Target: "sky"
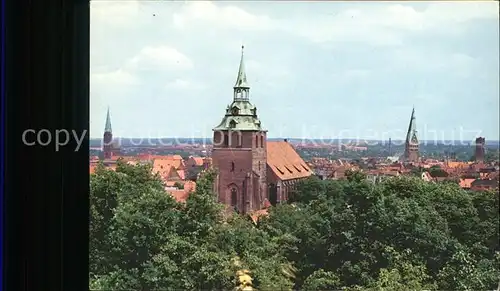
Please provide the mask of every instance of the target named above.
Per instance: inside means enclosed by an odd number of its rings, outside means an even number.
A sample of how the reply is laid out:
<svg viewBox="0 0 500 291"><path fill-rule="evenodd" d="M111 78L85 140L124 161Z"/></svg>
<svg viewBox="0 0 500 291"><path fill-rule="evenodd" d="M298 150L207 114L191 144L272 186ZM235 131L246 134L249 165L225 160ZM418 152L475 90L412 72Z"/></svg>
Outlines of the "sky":
<svg viewBox="0 0 500 291"><path fill-rule="evenodd" d="M241 54L241 45L245 46L246 75L250 86L250 100L258 109L259 118L269 137L308 138L325 138L404 139L413 106L415 107L417 128L421 140L470 140L477 136L484 136L488 140L499 140L499 29L498 2L350 2L220 1L214 2L192 1L109 1L91 0L91 26L90 137L102 138L108 105L110 109L114 137L212 137L212 128L220 123L227 105L231 103Z"/></svg>

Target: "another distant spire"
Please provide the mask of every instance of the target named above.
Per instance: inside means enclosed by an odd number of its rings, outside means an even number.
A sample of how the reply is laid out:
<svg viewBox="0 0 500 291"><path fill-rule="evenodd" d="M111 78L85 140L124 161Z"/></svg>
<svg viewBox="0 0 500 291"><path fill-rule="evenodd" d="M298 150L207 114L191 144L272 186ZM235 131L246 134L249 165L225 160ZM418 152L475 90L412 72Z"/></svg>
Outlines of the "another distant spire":
<svg viewBox="0 0 500 291"><path fill-rule="evenodd" d="M406 139L406 142L411 143L418 143L418 140L416 135L417 133L416 126L416 122L415 107L413 107L410 121Z"/></svg>
<svg viewBox="0 0 500 291"><path fill-rule="evenodd" d="M242 44L241 51L241 57L238 74L236 82L234 86L234 88L248 89L250 88L247 82L247 80L244 63L244 47Z"/></svg>
<svg viewBox="0 0 500 291"><path fill-rule="evenodd" d="M104 132L110 132L111 134L112 130L110 114L110 110L108 105L107 114L105 128Z"/></svg>

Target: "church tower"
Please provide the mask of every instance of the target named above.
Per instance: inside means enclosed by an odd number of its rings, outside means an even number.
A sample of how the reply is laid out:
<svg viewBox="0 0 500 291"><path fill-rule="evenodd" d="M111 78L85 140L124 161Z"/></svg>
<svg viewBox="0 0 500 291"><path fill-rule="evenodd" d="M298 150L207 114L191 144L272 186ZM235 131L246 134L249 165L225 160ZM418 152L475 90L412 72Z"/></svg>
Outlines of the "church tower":
<svg viewBox="0 0 500 291"><path fill-rule="evenodd" d="M413 163L418 162L419 158L419 142L417 137L416 122L415 109L413 108L410 121L405 144L405 161Z"/></svg>
<svg viewBox="0 0 500 291"><path fill-rule="evenodd" d="M236 83L233 88L233 102L227 106L225 114L220 124L214 128L212 158L213 166L219 172L215 187L218 193L219 202L223 203L242 213L247 213L262 208L264 201L267 197L266 171L267 167L266 136L267 131L263 129L257 115L257 108L251 104L249 98L250 89L245 72L243 46Z"/></svg>
<svg viewBox="0 0 500 291"><path fill-rule="evenodd" d="M103 145L104 159L107 160L111 159L113 155L113 139L111 123L109 106L108 106L106 121L104 132L103 141Z"/></svg>
<svg viewBox="0 0 500 291"><path fill-rule="evenodd" d="M485 138L483 137L479 137L475 139L475 161L478 162L484 162L485 150Z"/></svg>

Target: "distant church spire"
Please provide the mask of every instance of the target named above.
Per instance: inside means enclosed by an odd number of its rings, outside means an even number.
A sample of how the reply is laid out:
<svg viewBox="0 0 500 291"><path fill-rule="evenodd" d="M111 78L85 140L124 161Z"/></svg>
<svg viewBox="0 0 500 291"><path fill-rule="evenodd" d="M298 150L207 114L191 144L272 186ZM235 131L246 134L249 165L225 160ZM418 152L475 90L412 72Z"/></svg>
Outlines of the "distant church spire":
<svg viewBox="0 0 500 291"><path fill-rule="evenodd" d="M104 132L110 132L111 134L112 130L110 114L110 110L108 105L107 114L105 128Z"/></svg>
<svg viewBox="0 0 500 291"><path fill-rule="evenodd" d="M248 84L247 79L244 62L244 46L242 46L241 49L241 57L240 62L237 79L235 84L233 88L234 90L234 100L248 100L249 98L249 90L250 88Z"/></svg>
<svg viewBox="0 0 500 291"><path fill-rule="evenodd" d="M416 134L417 132L416 127L416 123L415 108L413 107L410 121L406 139L406 142L413 143L418 143L418 140Z"/></svg>
<svg viewBox="0 0 500 291"><path fill-rule="evenodd" d="M412 162L418 162L419 156L419 143L417 135L416 124L415 108L413 106L413 108L410 121L406 138L405 149L405 157L407 161Z"/></svg>
<svg viewBox="0 0 500 291"><path fill-rule="evenodd" d="M112 142L113 144L113 137L111 123L110 112L109 105L108 107L106 121L104 133L103 138L103 145L104 159L107 160L112 158L114 148Z"/></svg>

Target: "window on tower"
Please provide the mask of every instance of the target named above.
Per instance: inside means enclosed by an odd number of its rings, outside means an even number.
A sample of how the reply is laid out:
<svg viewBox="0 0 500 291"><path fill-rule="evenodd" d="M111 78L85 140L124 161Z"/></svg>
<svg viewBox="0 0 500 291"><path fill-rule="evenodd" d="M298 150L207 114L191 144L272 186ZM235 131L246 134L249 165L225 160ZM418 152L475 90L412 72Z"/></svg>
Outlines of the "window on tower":
<svg viewBox="0 0 500 291"><path fill-rule="evenodd" d="M233 162L231 162L231 172L234 172L235 170L235 163Z"/></svg>
<svg viewBox="0 0 500 291"><path fill-rule="evenodd" d="M262 136L260 137L261 141L260 145L263 149L264 145L264 139L263 138L265 137Z"/></svg>
<svg viewBox="0 0 500 291"><path fill-rule="evenodd" d="M255 138L255 147L259 147L258 142L259 144L259 138L257 135Z"/></svg>

